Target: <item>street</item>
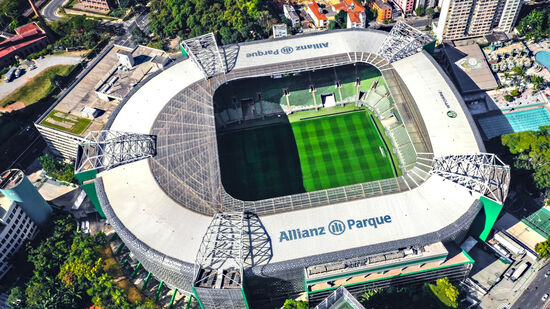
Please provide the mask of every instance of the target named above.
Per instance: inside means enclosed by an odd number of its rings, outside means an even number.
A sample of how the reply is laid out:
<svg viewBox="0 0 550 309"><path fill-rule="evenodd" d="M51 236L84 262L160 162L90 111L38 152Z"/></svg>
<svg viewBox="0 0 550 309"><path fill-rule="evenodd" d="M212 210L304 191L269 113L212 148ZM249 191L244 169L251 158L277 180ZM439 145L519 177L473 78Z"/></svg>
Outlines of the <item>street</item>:
<svg viewBox="0 0 550 309"><path fill-rule="evenodd" d="M137 26L146 33L148 33L147 26L149 22L148 15L148 11L142 12L134 19L128 24L127 23L123 23L125 32L123 35L119 36L114 39L114 43L120 45L131 47L137 46L131 41L131 33L133 29Z"/></svg>
<svg viewBox="0 0 550 309"><path fill-rule="evenodd" d="M546 271L550 270L550 265L546 264L545 266L541 267L535 277L532 281L528 288L526 288L520 297L515 303L512 307L512 309L526 309L547 308L550 303L550 297L545 303L541 299L545 293L550 294L550 277L546 278L544 276Z"/></svg>
<svg viewBox="0 0 550 309"><path fill-rule="evenodd" d="M46 20L50 21L54 21L63 18L55 14L59 8L66 0L51 0L42 10L42 14Z"/></svg>

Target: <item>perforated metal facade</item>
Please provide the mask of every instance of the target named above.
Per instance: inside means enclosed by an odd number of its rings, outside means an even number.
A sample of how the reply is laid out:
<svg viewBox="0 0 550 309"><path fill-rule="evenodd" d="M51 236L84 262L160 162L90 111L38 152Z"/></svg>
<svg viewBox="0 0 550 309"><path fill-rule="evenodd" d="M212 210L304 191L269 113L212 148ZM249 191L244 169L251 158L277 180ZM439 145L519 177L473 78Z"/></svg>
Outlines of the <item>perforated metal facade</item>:
<svg viewBox="0 0 550 309"><path fill-rule="evenodd" d="M304 71L360 62L371 64L381 70L405 126L409 132L415 151L423 153L431 153L431 148L426 131L413 100L397 75L384 59L369 53L351 53L311 59L307 61L288 62L280 65L263 66L231 71L230 73L199 81L184 89L168 102L156 120L150 134L157 136L157 155L150 160L151 169L157 181L166 193L184 207L206 215L213 215L219 211L249 211L259 215L265 215L320 206L409 190L419 185L428 178L429 165L423 164L412 165L411 173L399 177L312 192L291 195L255 201L244 201L233 198L224 189L221 182L216 136L216 128L213 107L213 94L220 85L228 81L246 77L267 76L284 73Z"/></svg>

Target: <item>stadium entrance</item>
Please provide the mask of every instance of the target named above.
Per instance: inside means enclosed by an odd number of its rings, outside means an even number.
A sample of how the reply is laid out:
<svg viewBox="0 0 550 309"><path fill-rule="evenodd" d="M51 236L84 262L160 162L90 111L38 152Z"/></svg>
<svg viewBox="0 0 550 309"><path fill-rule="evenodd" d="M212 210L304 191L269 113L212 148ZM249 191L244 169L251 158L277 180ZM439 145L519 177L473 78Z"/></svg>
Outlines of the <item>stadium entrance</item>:
<svg viewBox="0 0 550 309"><path fill-rule="evenodd" d="M223 186L230 195L241 200L256 200L331 188L401 176L398 162L384 128L393 118L391 99L379 71L371 66L357 64L284 76L264 77L232 81L219 87L214 95L219 159ZM386 125L377 118L383 114Z"/></svg>

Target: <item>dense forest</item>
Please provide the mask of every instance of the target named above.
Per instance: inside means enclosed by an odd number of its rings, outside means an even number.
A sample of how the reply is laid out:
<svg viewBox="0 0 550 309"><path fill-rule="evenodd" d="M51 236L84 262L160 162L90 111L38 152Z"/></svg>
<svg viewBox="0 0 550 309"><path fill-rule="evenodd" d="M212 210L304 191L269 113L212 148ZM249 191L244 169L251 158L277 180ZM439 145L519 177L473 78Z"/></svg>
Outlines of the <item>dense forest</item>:
<svg viewBox="0 0 550 309"><path fill-rule="evenodd" d="M193 37L207 33L214 32L218 41L223 44L254 40L268 37L272 26L277 20L271 2L264 0L152 0L150 4L151 10L149 15L150 21L150 29L154 34L164 38L173 38L177 36L184 38Z"/></svg>

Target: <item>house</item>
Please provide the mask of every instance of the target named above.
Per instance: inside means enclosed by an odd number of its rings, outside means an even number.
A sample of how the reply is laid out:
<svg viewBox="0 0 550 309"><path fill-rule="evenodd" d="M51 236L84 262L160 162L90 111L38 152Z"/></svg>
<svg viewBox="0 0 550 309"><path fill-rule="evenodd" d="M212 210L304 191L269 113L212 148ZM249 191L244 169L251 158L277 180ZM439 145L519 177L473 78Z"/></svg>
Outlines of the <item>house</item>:
<svg viewBox="0 0 550 309"><path fill-rule="evenodd" d="M316 2L312 2L306 6L306 11L309 16L313 19L314 23L317 28L322 28L327 27L328 23L328 19L325 13L325 10L322 10Z"/></svg>
<svg viewBox="0 0 550 309"><path fill-rule="evenodd" d="M48 39L44 30L39 27L36 23L31 23L20 27L15 30L16 34L0 43L0 67L3 67L11 63L15 62L15 56L23 58L32 53L38 52L45 48L48 43Z"/></svg>
<svg viewBox="0 0 550 309"><path fill-rule="evenodd" d="M338 4L333 5L332 9L338 12L343 10L347 12L347 28L365 28L366 24L366 18L365 9L358 1L354 0L341 0Z"/></svg>

